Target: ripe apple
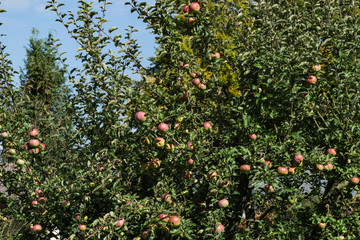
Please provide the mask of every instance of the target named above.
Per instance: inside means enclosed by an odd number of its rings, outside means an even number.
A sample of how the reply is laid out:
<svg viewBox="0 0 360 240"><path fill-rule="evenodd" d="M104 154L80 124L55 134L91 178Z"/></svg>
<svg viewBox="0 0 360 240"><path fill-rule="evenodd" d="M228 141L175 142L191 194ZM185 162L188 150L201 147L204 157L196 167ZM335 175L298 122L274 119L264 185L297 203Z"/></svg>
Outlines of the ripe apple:
<svg viewBox="0 0 360 240"><path fill-rule="evenodd" d="M41 143L40 144L39 148L41 151L45 150L45 144Z"/></svg>
<svg viewBox="0 0 360 240"><path fill-rule="evenodd" d="M43 191L39 189L35 192L36 196L40 197L43 196Z"/></svg>
<svg viewBox="0 0 360 240"><path fill-rule="evenodd" d="M42 229L41 225L37 225L39 224L35 225L34 225L32 229L35 233L36 232L43 230Z"/></svg>
<svg viewBox="0 0 360 240"><path fill-rule="evenodd" d="M283 175L287 175L288 173L288 169L284 167L278 167L277 171L278 171L279 174Z"/></svg>
<svg viewBox="0 0 360 240"><path fill-rule="evenodd" d="M151 163L151 167L157 168L160 167L161 163L162 162L158 159L154 159Z"/></svg>
<svg viewBox="0 0 360 240"><path fill-rule="evenodd" d="M229 203L230 202L226 199L223 199L219 201L218 204L220 208L224 208L228 207Z"/></svg>
<svg viewBox="0 0 360 240"><path fill-rule="evenodd" d="M324 169L324 165L320 164L317 164L316 167L319 171L322 171Z"/></svg>
<svg viewBox="0 0 360 240"><path fill-rule="evenodd" d="M167 124L165 123L161 123L158 125L158 129L161 131L167 131L169 128Z"/></svg>
<svg viewBox="0 0 360 240"><path fill-rule="evenodd" d="M12 155L15 155L16 154L16 150L12 148L7 151Z"/></svg>
<svg viewBox="0 0 360 240"><path fill-rule="evenodd" d="M24 146L25 149L29 148L28 147L28 143L25 143Z"/></svg>
<svg viewBox="0 0 360 240"><path fill-rule="evenodd" d="M66 208L70 206L70 202L66 200L63 200L62 203L62 207Z"/></svg>
<svg viewBox="0 0 360 240"><path fill-rule="evenodd" d="M185 13L189 13L190 8L189 7L187 4L183 9L184 14Z"/></svg>
<svg viewBox="0 0 360 240"><path fill-rule="evenodd" d="M184 179L190 179L192 175L192 172L190 171L186 172L182 172L184 173L182 175Z"/></svg>
<svg viewBox="0 0 360 240"><path fill-rule="evenodd" d="M187 24L190 25L196 21L195 18L190 17L189 19L188 17Z"/></svg>
<svg viewBox="0 0 360 240"><path fill-rule="evenodd" d="M326 223L324 223L320 222L319 224L318 222L318 226L323 229L326 227Z"/></svg>
<svg viewBox="0 0 360 240"><path fill-rule="evenodd" d="M268 168L271 168L272 167L272 163L270 161L266 161L262 164L264 164L264 166L269 165Z"/></svg>
<svg viewBox="0 0 360 240"><path fill-rule="evenodd" d="M122 227L124 225L125 221L124 217L123 219L116 220L115 223L116 223L115 226L120 227Z"/></svg>
<svg viewBox="0 0 360 240"><path fill-rule="evenodd" d="M192 81L193 84L195 85L199 85L200 83L200 79L198 78L194 78Z"/></svg>
<svg viewBox="0 0 360 240"><path fill-rule="evenodd" d="M191 141L187 143L187 148L191 150L195 147L193 146Z"/></svg>
<svg viewBox="0 0 360 240"><path fill-rule="evenodd" d="M190 75L192 78L195 78L197 74L195 72L191 72Z"/></svg>
<svg viewBox="0 0 360 240"><path fill-rule="evenodd" d="M39 134L38 130L34 128L35 129L33 129L29 132L30 136L35 137Z"/></svg>
<svg viewBox="0 0 360 240"><path fill-rule="evenodd" d="M202 83L201 83L199 84L198 85L198 89L205 90L206 89L206 85Z"/></svg>
<svg viewBox="0 0 360 240"><path fill-rule="evenodd" d="M257 135L255 134L251 134L249 136L251 140L252 138L254 141L257 137Z"/></svg>
<svg viewBox="0 0 360 240"><path fill-rule="evenodd" d="M303 156L300 154L296 154L294 157L294 161L299 164L303 161Z"/></svg>
<svg viewBox="0 0 360 240"><path fill-rule="evenodd" d="M310 84L312 84L316 83L317 79L316 76L311 75L311 76L308 77L307 80Z"/></svg>
<svg viewBox="0 0 360 240"><path fill-rule="evenodd" d="M327 153L330 155L336 155L336 149L334 148L329 148L328 150L327 148Z"/></svg>
<svg viewBox="0 0 360 240"><path fill-rule="evenodd" d="M35 149L31 149L27 152L29 152L29 154L34 155L38 154L40 152L39 148L33 148Z"/></svg>
<svg viewBox="0 0 360 240"><path fill-rule="evenodd" d="M6 132L2 132L1 135L3 138L6 138L10 135Z"/></svg>
<svg viewBox="0 0 360 240"><path fill-rule="evenodd" d="M165 146L165 139L159 137L154 139L154 144L155 142L156 147L161 148Z"/></svg>
<svg viewBox="0 0 360 240"><path fill-rule="evenodd" d="M353 177L352 179L351 177L351 182L354 184L358 184L360 181L360 179L357 177Z"/></svg>
<svg viewBox="0 0 360 240"><path fill-rule="evenodd" d="M168 194L164 193L161 198L163 202L170 202L171 200L171 196Z"/></svg>
<svg viewBox="0 0 360 240"><path fill-rule="evenodd" d="M325 170L329 171L333 169L333 167L332 163L329 163L324 166Z"/></svg>
<svg viewBox="0 0 360 240"><path fill-rule="evenodd" d="M288 169L288 172L293 175L295 174L295 168L291 167Z"/></svg>
<svg viewBox="0 0 360 240"><path fill-rule="evenodd" d="M81 231L85 231L86 229L86 225L84 225L80 224L79 226L78 224L78 229Z"/></svg>
<svg viewBox="0 0 360 240"><path fill-rule="evenodd" d="M200 9L200 4L197 2L192 2L190 5L190 12L198 12Z"/></svg>
<svg viewBox="0 0 360 240"><path fill-rule="evenodd" d="M181 222L180 218L176 216L171 216L169 220L169 221L171 227L176 227L180 226Z"/></svg>
<svg viewBox="0 0 360 240"><path fill-rule="evenodd" d="M34 207L38 206L38 202L35 200L31 202L31 205Z"/></svg>
<svg viewBox="0 0 360 240"><path fill-rule="evenodd" d="M265 192L269 193L274 191L274 189L272 185L265 185L264 190Z"/></svg>
<svg viewBox="0 0 360 240"><path fill-rule="evenodd" d="M169 219L168 215L164 214L160 214L159 216L159 220L162 221L169 221Z"/></svg>
<svg viewBox="0 0 360 240"><path fill-rule="evenodd" d="M168 145L167 143L165 148L167 151L171 151L175 149L175 148L174 144L172 144L168 143Z"/></svg>
<svg viewBox="0 0 360 240"><path fill-rule="evenodd" d="M217 228L215 229L215 233L225 232L223 231L225 230L224 225L220 224L219 224Z"/></svg>
<svg viewBox="0 0 360 240"><path fill-rule="evenodd" d="M243 172L248 172L250 169L251 168L250 165L245 164L240 166L240 170Z"/></svg>
<svg viewBox="0 0 360 240"><path fill-rule="evenodd" d="M44 197L40 197L38 200L38 201L40 204L44 204L45 203L47 199Z"/></svg>
<svg viewBox="0 0 360 240"><path fill-rule="evenodd" d="M194 163L194 160L192 159L188 159L187 162L190 166L191 165Z"/></svg>
<svg viewBox="0 0 360 240"><path fill-rule="evenodd" d="M221 180L219 184L221 187L227 187L230 183L230 182L228 179L227 181Z"/></svg>
<svg viewBox="0 0 360 240"><path fill-rule="evenodd" d="M213 54L212 57L216 58L220 58L220 54L221 53L217 52Z"/></svg>
<svg viewBox="0 0 360 240"><path fill-rule="evenodd" d="M212 128L211 123L209 122L204 122L204 128L207 130Z"/></svg>
<svg viewBox="0 0 360 240"><path fill-rule="evenodd" d="M146 115L145 117L146 113L142 111L140 111L135 114L135 118L139 121L144 122L146 119Z"/></svg>
<svg viewBox="0 0 360 240"><path fill-rule="evenodd" d="M208 172L207 175L208 180L210 180L212 178L216 179L217 177L217 173L215 170L214 172L210 173L212 172Z"/></svg>
<svg viewBox="0 0 360 240"><path fill-rule="evenodd" d="M319 64L320 65L315 65L312 67L313 71L317 71L316 72L321 70L321 65Z"/></svg>
<svg viewBox="0 0 360 240"><path fill-rule="evenodd" d="M40 144L39 140L35 139L31 139L28 144L29 144L30 147L35 148L39 146Z"/></svg>

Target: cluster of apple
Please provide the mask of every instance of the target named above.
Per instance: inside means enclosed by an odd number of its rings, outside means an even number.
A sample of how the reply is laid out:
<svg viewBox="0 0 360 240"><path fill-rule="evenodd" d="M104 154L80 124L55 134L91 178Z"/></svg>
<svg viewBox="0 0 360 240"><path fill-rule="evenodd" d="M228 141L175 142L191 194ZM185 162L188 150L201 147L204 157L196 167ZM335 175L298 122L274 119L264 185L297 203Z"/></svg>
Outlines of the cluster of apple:
<svg viewBox="0 0 360 240"><path fill-rule="evenodd" d="M34 200L31 202L31 206L38 209L40 215L45 215L47 211L45 209L45 204L47 200L47 199L44 195L43 191L41 189L37 189L39 190L36 190L35 195L37 199L38 200ZM34 225L32 224L31 223L30 228L33 232L38 232L42 230L42 226L38 224Z"/></svg>
<svg viewBox="0 0 360 240"><path fill-rule="evenodd" d="M37 137L39 133L37 129L34 129L29 132L30 136L33 137L33 138L24 144L24 147L27 151L28 149L29 154L34 155L35 155L44 150L45 150L45 144L41 143L36 137Z"/></svg>
<svg viewBox="0 0 360 240"><path fill-rule="evenodd" d="M200 4L197 2L193 2L189 5L187 5L183 8L183 12L186 14L192 13L196 13L200 11ZM192 17L189 17L187 20L187 24L190 25L194 22L196 21L196 19Z"/></svg>
<svg viewBox="0 0 360 240"><path fill-rule="evenodd" d="M308 75L307 82L311 84L315 84L317 81L317 77L313 75L310 75L309 77ZM321 69L321 65L314 65L312 68L313 71L316 72L320 71Z"/></svg>

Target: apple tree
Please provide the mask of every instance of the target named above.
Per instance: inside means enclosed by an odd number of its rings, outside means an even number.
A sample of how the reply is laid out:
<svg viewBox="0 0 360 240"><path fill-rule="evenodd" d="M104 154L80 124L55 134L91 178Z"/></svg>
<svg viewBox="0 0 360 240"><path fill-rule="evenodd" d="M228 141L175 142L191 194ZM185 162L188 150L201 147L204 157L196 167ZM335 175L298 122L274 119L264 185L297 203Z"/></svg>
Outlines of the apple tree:
<svg viewBox="0 0 360 240"><path fill-rule="evenodd" d="M158 47L150 67L145 67L141 61L139 45L134 37L135 29L130 26L123 32L107 23L106 12L112 3L102 0L93 3L78 1L78 12L67 12L65 3L49 0L47 8L55 13L79 47L77 57L84 67L67 71L75 93L69 97L66 112L70 117L61 124L50 114L44 114L37 120L49 123L50 134L32 136L30 120L24 119L23 107L29 100L12 86L12 65L2 54L1 77L1 129L3 142L1 181L8 191L1 198L1 215L15 218L25 226L15 237L19 239L41 239L57 236L63 239L322 239L353 239L359 235L359 155L358 151L359 119L359 2L346 0L292 1L243 1L203 0L198 2L157 0L153 6L133 0L125 4L145 22L156 37ZM37 144L47 140L53 142L43 150Z"/></svg>

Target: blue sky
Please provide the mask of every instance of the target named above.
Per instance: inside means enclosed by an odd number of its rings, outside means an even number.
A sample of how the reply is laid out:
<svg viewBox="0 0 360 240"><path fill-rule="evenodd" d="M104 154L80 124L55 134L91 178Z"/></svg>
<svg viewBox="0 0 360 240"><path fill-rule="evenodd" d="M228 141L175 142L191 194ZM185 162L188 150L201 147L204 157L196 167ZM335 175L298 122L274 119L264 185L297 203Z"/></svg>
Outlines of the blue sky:
<svg viewBox="0 0 360 240"><path fill-rule="evenodd" d="M1 0L0 8L6 10L7 12L0 14L0 20L3 24L0 28L0 32L7 35L0 39L1 43L7 46L5 51L10 54L10 60L12 60L14 69L18 71L24 66L25 53L25 48L28 44L28 40L31 34L31 29L34 27L40 31L39 38L46 38L50 30L53 32L56 38L60 38L62 45L60 51L67 52L65 56L70 67L78 67L82 66L75 60L76 51L79 47L74 40L70 38L65 29L60 23L55 21L56 17L55 13L45 9L46 4L46 0ZM106 17L109 21L107 27L115 26L119 27L119 33L121 29L125 29L130 24L140 31L134 35L138 40L139 44L143 47L142 49L144 60L144 65L148 65L146 59L154 54L155 44L154 36L150 34L150 30L146 30L146 25L137 17L136 13L130 13L130 7L123 4L128 0L112 0L113 4L108 7L108 12ZM62 7L62 11L66 12L68 10L75 12L77 11L77 1L73 0L58 0L59 3L62 2L66 5ZM143 0L150 5L154 4L155 0ZM18 75L15 80L18 84ZM98 2L95 0L92 2Z"/></svg>

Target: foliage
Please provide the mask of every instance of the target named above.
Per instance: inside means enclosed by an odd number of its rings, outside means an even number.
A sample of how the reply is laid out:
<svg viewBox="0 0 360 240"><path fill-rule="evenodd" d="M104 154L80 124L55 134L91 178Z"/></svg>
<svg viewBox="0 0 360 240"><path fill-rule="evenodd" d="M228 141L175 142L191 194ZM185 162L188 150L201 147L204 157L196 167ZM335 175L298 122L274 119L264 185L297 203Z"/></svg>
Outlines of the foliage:
<svg viewBox="0 0 360 240"><path fill-rule="evenodd" d="M9 189L0 201L8 206L0 212L2 216L16 216L17 221L42 226L41 232L23 228L16 237L20 239L49 239L57 228L62 239L347 239L353 239L359 235L359 187L353 177L359 177L359 154L358 150L359 126L359 21L358 10L360 6L356 1L239 1L201 0L199 12L182 13L187 1L157 0L153 7L133 0L128 4L156 35L159 46L151 68L146 68L141 64L140 47L132 36L136 30L129 26L124 37L106 24L105 13L111 3L103 0L93 3L78 0L79 10L75 13L62 11L64 4L51 0L47 8L55 13L79 46L78 58L83 64L83 69L74 69L68 72L76 93L70 96L65 111L69 116L60 125L52 115L39 110L36 118L26 118L26 105L31 101L11 84L12 68L4 53L1 58L1 132L8 132L10 136L3 138L2 166L15 166L11 169L1 168L1 182ZM28 133L34 121L41 122L39 140L46 142L47 148L38 154L31 154L22 145L31 139ZM180 227L175 227L158 216L162 214L181 217ZM190 78L192 72L196 73L205 89L193 84ZM42 193L47 200L34 207L30 205L32 201L40 198ZM136 81L127 74L131 70L142 78ZM218 233L214 230L222 223L226 230ZM289 173L285 175L278 173L279 167L284 167ZM228 207L218 203L221 199L228 199ZM122 226L115 226L121 218L126 220ZM165 146L158 144L159 137L165 140ZM168 130L162 130L161 122L167 124ZM12 155L9 148L15 148L18 154ZM25 159L25 164L20 166L18 159ZM231 92L233 86L243 91ZM194 18L195 22L188 24L188 18ZM218 50L220 57L212 56Z"/></svg>

